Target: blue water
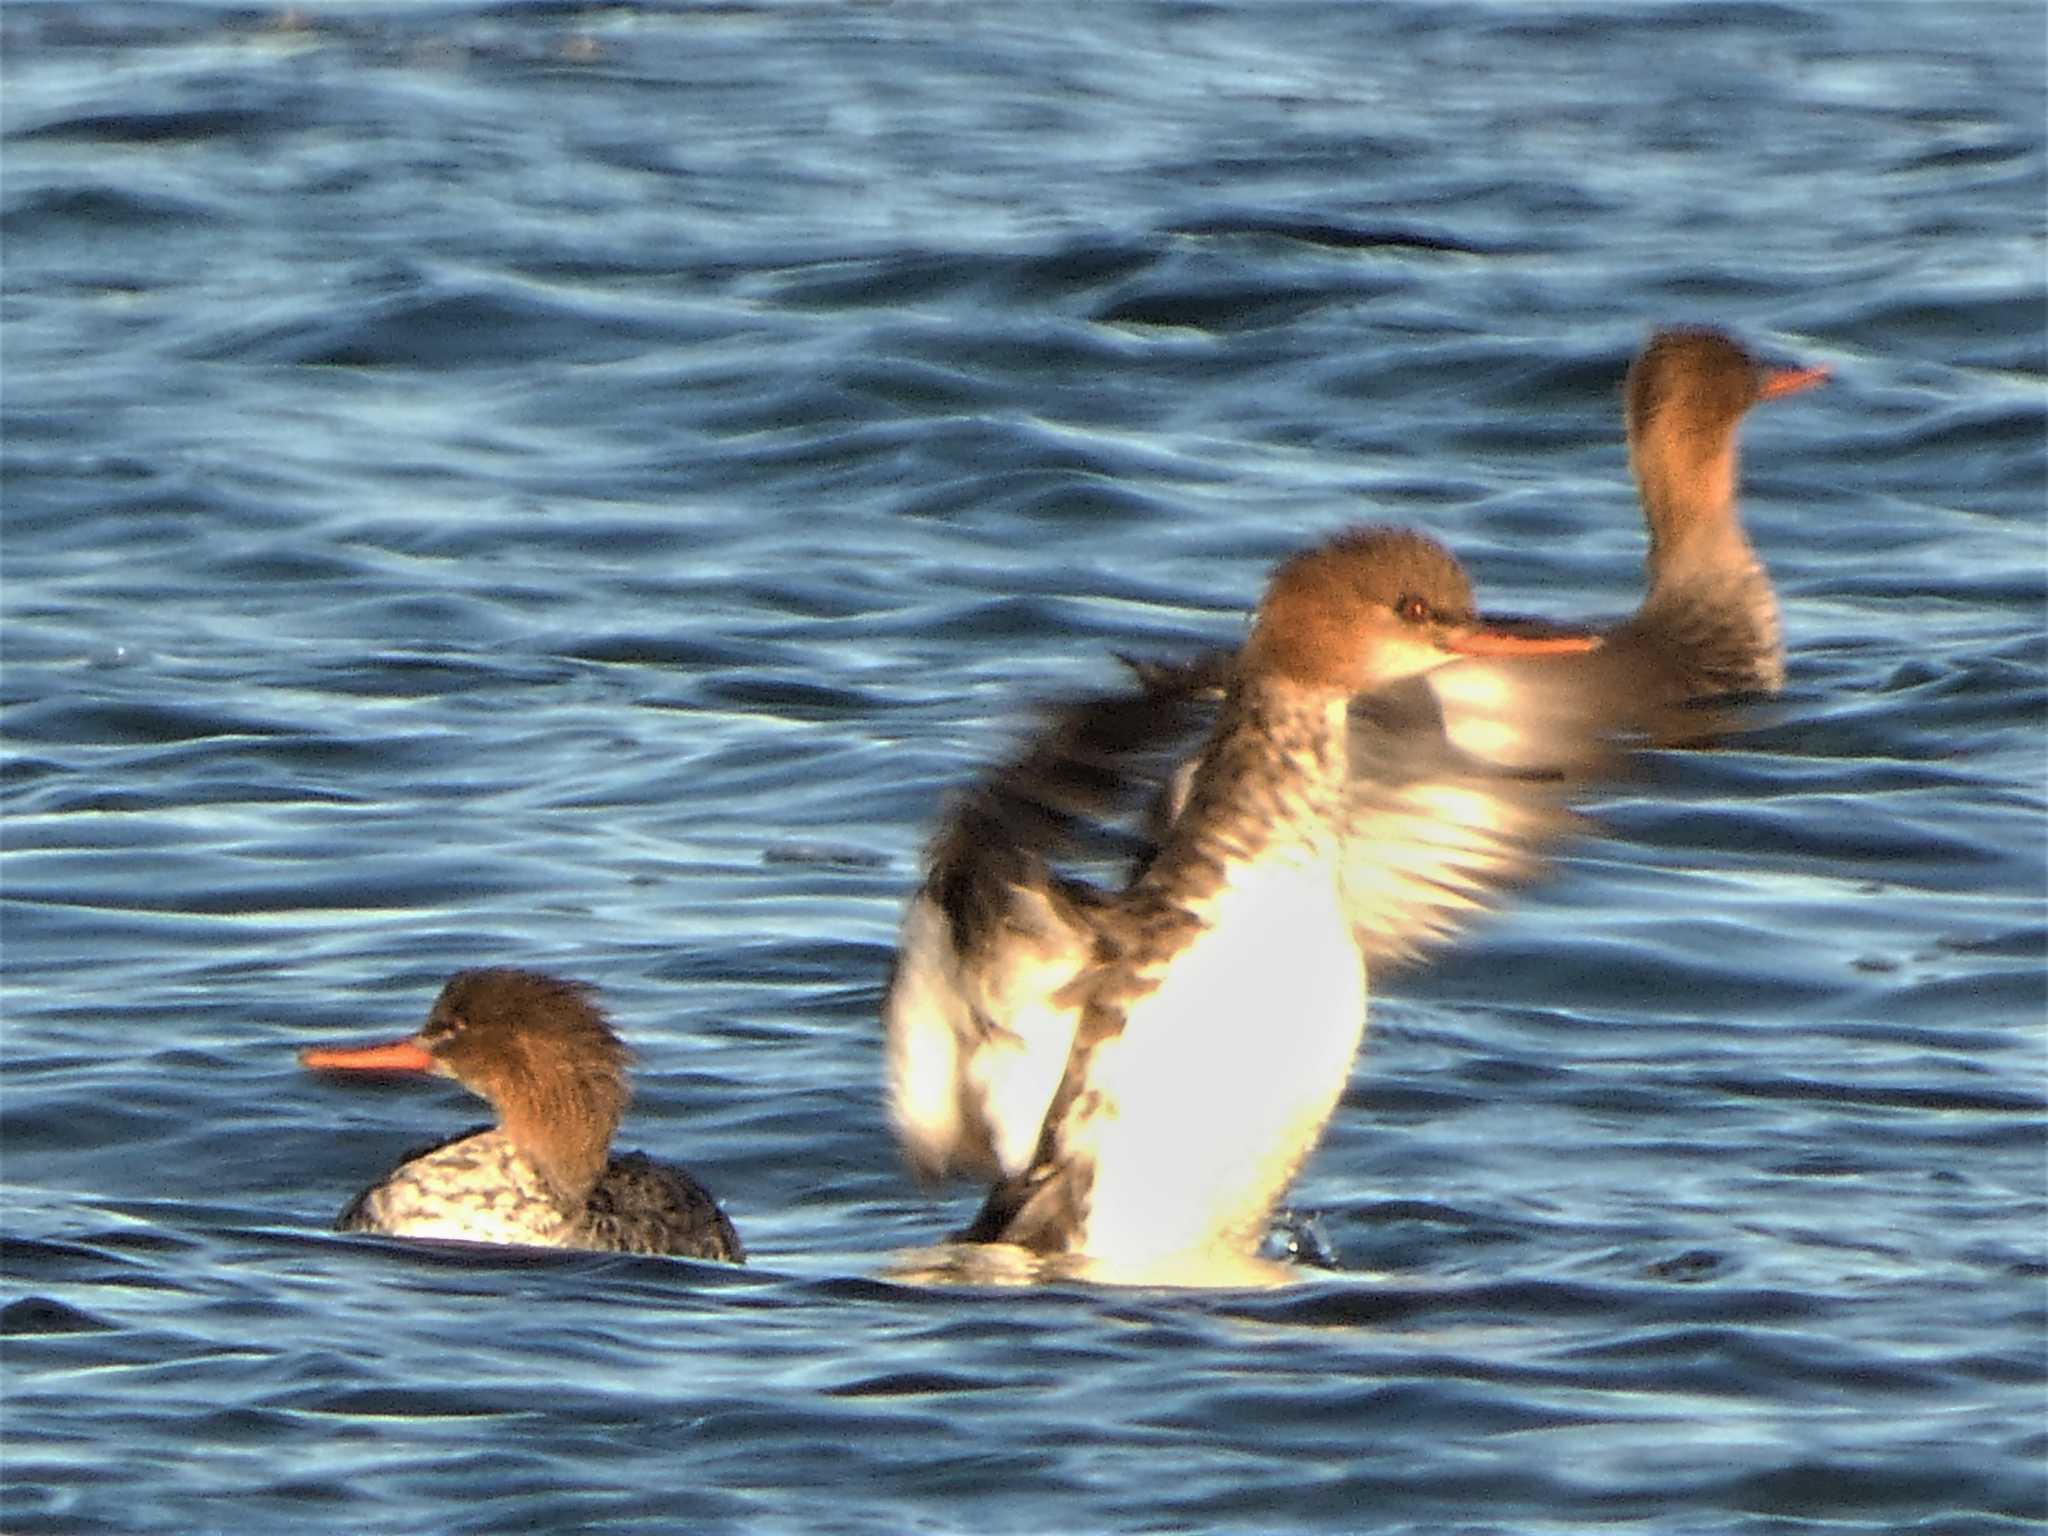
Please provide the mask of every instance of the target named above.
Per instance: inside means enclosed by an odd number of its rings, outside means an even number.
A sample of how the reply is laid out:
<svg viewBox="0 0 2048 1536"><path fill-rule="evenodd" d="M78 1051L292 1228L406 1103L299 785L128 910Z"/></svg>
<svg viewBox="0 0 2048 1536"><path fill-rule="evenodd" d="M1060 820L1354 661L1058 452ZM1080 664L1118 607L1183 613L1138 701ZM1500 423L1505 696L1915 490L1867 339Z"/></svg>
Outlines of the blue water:
<svg viewBox="0 0 2048 1536"><path fill-rule="evenodd" d="M8 1532L429 1530L1939 1533L2039 1530L2048 1518L2048 1078L2044 701L2048 474L2048 19L2039 5L1611 4L180 5L0 5L4 1031L0 1460ZM1272 560L1355 518L1418 523L1461 552L1491 606L1570 617L1624 613L1639 590L1642 534L1619 443L1618 378L1649 328L1683 320L1728 325L1777 362L1828 364L1830 387L1758 410L1744 432L1747 519L1784 595L1793 682L1775 719L1716 752L1652 757L1557 873L1434 967L1380 982L1365 1059L1293 1204L1343 1266L1270 1292L937 1288L892 1269L971 1211L973 1190L924 1195L902 1173L881 1116L877 1000L923 836L944 793L1009 746L1038 698L1113 681L1115 650L1168 655L1235 636ZM342 1085L298 1070L299 1046L410 1030L447 972L478 962L545 966L598 983L642 1060L623 1143L687 1162L723 1197L755 1257L745 1271L663 1260L432 1251L328 1234L343 1200L406 1149L478 1118L449 1084Z"/></svg>

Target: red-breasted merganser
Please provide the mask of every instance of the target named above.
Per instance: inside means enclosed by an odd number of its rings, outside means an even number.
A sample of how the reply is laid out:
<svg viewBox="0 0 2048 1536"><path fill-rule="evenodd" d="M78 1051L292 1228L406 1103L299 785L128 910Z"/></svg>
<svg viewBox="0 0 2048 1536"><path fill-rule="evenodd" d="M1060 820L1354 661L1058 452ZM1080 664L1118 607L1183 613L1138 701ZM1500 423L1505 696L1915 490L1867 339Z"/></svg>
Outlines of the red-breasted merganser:
<svg viewBox="0 0 2048 1536"><path fill-rule="evenodd" d="M422 1072L451 1077L492 1104L499 1117L496 1127L465 1133L412 1155L349 1203L336 1223L341 1231L744 1261L741 1240L711 1194L685 1170L637 1155L610 1156L609 1146L630 1095L625 1073L631 1057L585 985L526 970L499 968L459 972L446 983L420 1032L406 1039L355 1048L307 1048L300 1061L314 1069Z"/></svg>
<svg viewBox="0 0 2048 1536"><path fill-rule="evenodd" d="M1169 1279L1257 1249L1278 1200L1317 1141L1344 1085L1365 1024L1366 962L1405 955L1455 929L1497 889L1537 866L1543 844L1568 824L1558 783L1490 771L1449 744L1420 675L1466 654L1591 648L1593 639L1525 640L1480 625L1463 572L1444 548L1414 532L1373 527L1344 534L1278 568L1217 710L1195 673L1165 672L1141 692L1081 703L1056 716L1033 745L955 804L928 854L927 878L907 910L884 1010L893 1125L916 1172L991 1176L995 1188L963 1238L1096 1261L1096 1273ZM1179 732L1211 710L1217 715L1180 810L1127 886L1112 894L1050 870L1048 856L1073 850L1073 825L1129 791L1132 763L1176 759Z"/></svg>
<svg viewBox="0 0 2048 1536"><path fill-rule="evenodd" d="M1655 334L1630 367L1624 386L1624 417L1630 463L1649 529L1647 598L1629 625L1666 622L1659 610L1676 601L1696 615L1718 610L1716 625L1694 645L1682 680L1690 696L1777 692L1784 684L1785 666L1777 603L1766 572L1743 528L1737 505L1739 422L1753 405L1816 387L1830 376L1824 367L1766 368L1727 335L1711 329L1666 329Z"/></svg>
<svg viewBox="0 0 2048 1536"><path fill-rule="evenodd" d="M1629 460L1648 527L1647 593L1634 614L1605 632L1599 654L1534 662L1518 659L1444 669L1429 679L1452 739L1461 747L1498 765L1534 769L1555 767L1554 748L1605 728L1600 712L1616 687L1628 687L1643 708L1634 723L1663 745L1711 739L1731 718L1724 704L1733 696L1774 694L1782 688L1786 670L1777 603L1768 574L1744 530L1737 506L1739 422L1752 405L1815 387L1830 376L1824 367L1766 369L1720 331L1669 328L1655 334L1628 370L1623 395Z"/></svg>

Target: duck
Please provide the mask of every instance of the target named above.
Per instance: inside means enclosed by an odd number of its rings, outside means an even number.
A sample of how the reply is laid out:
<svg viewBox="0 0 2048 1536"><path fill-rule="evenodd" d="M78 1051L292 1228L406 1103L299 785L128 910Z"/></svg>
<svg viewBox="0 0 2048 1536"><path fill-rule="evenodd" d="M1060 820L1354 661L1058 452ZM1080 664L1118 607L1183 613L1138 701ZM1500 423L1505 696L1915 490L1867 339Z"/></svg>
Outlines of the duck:
<svg viewBox="0 0 2048 1536"><path fill-rule="evenodd" d="M740 1264L746 1259L739 1235L713 1195L685 1169L635 1153L612 1155L610 1145L630 1096L626 1073L632 1057L587 984L527 969L501 967L464 970L447 979L419 1032L405 1039L352 1047L312 1047L300 1052L301 1065L318 1071L427 1073L452 1078L495 1108L496 1124L460 1134L412 1154L348 1202L335 1223L339 1231L508 1245L678 1256Z"/></svg>
<svg viewBox="0 0 2048 1536"><path fill-rule="evenodd" d="M1676 633L1684 649L1676 676L1688 697L1777 693L1785 686L1786 666L1778 603L1767 571L1743 527L1738 505L1740 423L1755 405L1811 390L1832 376L1825 366L1767 367L1726 332L1706 327L1674 327L1656 331L1628 368L1622 392L1627 456L1648 528L1647 592L1636 614L1621 627L1658 627L1674 604L1694 613L1715 611L1715 622L1702 634Z"/></svg>
<svg viewBox="0 0 2048 1536"><path fill-rule="evenodd" d="M1466 574L1444 546L1415 530L1371 526L1348 530L1278 566L1255 613L1247 642L1220 678L1172 669L1051 712L1032 740L949 805L925 857L922 883L907 904L882 1008L890 1120L912 1172L928 1184L953 1175L989 1180L985 1202L955 1239L1089 1261L1098 1275L1169 1279L1255 1254L1287 1189L1324 1132L1364 1037L1369 969L1444 942L1513 885L1533 876L1571 825L1571 777L1500 772L1452 742L1423 680L1465 656L1583 655L1603 645L1598 636L1524 635L1478 618ZM1184 757L1188 732L1203 731L1177 812L1146 834L1091 847L1094 827L1132 817ZM1633 692L1589 672L1580 718L1630 722ZM1055 867L1121 855L1125 877L1113 887ZM1589 732L1577 754L1590 778L1609 750ZM1613 658L1632 668L1659 654L1654 635Z"/></svg>
<svg viewBox="0 0 2048 1536"><path fill-rule="evenodd" d="M1767 367L1730 336L1716 329L1673 327L1655 332L1627 369L1622 394L1627 454L1648 531L1645 594L1631 616L1603 628L1560 624L1559 632L1598 635L1598 652L1556 659L1516 658L1445 668L1430 682L1454 742L1502 766L1531 771L1557 767L1553 752L1602 727L1584 712L1623 687L1636 693L1640 720L1656 745L1683 749L1713 742L1757 718L1750 705L1782 692L1787 677L1778 600L1765 566L1744 528L1738 507L1740 423L1753 406L1815 388L1831 376L1825 366Z"/></svg>

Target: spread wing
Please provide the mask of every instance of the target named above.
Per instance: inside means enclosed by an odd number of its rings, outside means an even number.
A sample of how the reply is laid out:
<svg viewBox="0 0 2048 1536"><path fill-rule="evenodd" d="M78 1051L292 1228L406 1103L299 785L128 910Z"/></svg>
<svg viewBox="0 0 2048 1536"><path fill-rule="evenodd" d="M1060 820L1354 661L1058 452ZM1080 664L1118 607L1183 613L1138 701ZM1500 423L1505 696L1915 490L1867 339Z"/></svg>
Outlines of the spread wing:
<svg viewBox="0 0 2048 1536"><path fill-rule="evenodd" d="M1561 840L1585 827L1570 803L1626 775L1633 745L1702 743L1740 723L1731 703L1702 696L1727 658L1746 650L1751 617L1711 584L1665 592L1607 635L1598 649L1577 654L1460 660L1397 690L1353 703L1352 776L1346 855L1347 902L1365 959L1408 961L1460 932L1502 892L1539 874Z"/></svg>
<svg viewBox="0 0 2048 1536"><path fill-rule="evenodd" d="M1350 712L1351 783L1346 810L1344 888L1355 937L1366 964L1412 960L1454 936L1507 889L1536 875L1549 848L1577 825L1566 804L1572 788L1612 762L1592 719L1572 719L1569 733L1542 732L1550 746L1542 764L1488 758L1460 745L1453 722L1479 742L1507 732L1502 715L1518 697L1513 686L1468 675L1453 712L1432 686L1445 674L1481 664L1458 663L1353 700ZM1149 688L1177 690L1213 709L1227 680L1231 657L1210 653L1186 663L1130 663ZM1189 759L1174 773L1150 814L1155 838L1179 815L1197 764ZM1536 732L1539 725L1525 713L1515 731Z"/></svg>
<svg viewBox="0 0 2048 1536"><path fill-rule="evenodd" d="M891 1119L910 1164L925 1179L959 1173L993 1178L1021 1173L1037 1148L1045 1112L1066 1070L1079 1012L1066 986L1106 944L1094 918L1106 900L1103 889L1054 865L1090 862L1118 873L1117 888L1151 849L1134 828L1175 762L1192 750L1206 721L1195 680L1164 675L1133 690L1083 700L1054 711L1026 747L953 801L927 853L925 881L908 906L883 1007Z"/></svg>
<svg viewBox="0 0 2048 1536"><path fill-rule="evenodd" d="M1561 841L1585 826L1570 803L1626 772L1628 744L1699 742L1734 724L1733 710L1698 698L1702 673L1742 648L1746 617L1708 585L1666 593L1608 634L1599 649L1578 654L1464 659L1352 702L1350 735L1351 779L1345 826L1344 899L1366 965L1411 962L1460 933L1511 889L1538 876ZM1231 658L1213 653L1185 664L1132 663L1147 686L1202 700L1220 699ZM1187 763L1175 774L1153 815L1162 827L1177 816L1195 765Z"/></svg>
<svg viewBox="0 0 2048 1536"><path fill-rule="evenodd" d="M1555 845L1579 824L1567 801L1609 760L1602 741L1591 734L1558 751L1558 760L1539 770L1479 758L1456 744L1444 704L1425 678L1355 700L1350 711L1351 780L1344 838L1344 895L1355 939L1366 964L1410 962L1457 935L1507 891L1537 876Z"/></svg>
<svg viewBox="0 0 2048 1536"><path fill-rule="evenodd" d="M1472 758L1497 767L1587 781L1612 773L1619 760L1609 748L1618 741L1669 746L1704 744L1745 722L1738 700L1774 691L1780 675L1773 630L1762 638L1759 626L1774 612L1767 583L1759 590L1745 573L1710 572L1700 577L1660 585L1634 615L1607 631L1599 649L1574 655L1472 658L1429 673L1429 686L1441 704L1447 737Z"/></svg>

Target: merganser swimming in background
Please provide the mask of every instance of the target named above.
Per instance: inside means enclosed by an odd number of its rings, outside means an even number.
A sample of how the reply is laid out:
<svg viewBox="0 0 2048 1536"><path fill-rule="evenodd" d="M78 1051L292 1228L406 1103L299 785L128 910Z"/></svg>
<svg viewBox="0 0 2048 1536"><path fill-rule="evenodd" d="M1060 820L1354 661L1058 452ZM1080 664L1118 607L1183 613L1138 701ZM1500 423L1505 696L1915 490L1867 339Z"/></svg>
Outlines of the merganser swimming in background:
<svg viewBox="0 0 2048 1536"><path fill-rule="evenodd" d="M1136 761L1173 762L1188 724L1215 707L1191 673L1161 673L1144 691L1082 703L1055 717L1036 743L957 802L928 853L927 878L908 908L884 1008L892 1121L914 1171L991 1176L995 1187L963 1238L1097 1261L1109 1275L1174 1278L1215 1257L1249 1256L1265 1236L1273 1208L1319 1138L1345 1083L1365 1025L1366 962L1407 955L1454 930L1502 886L1534 870L1544 844L1569 825L1560 782L1496 772L1453 747L1419 677L1466 654L1589 649L1590 638L1529 642L1479 626L1464 573L1443 547L1414 532L1374 527L1347 533L1280 566L1258 611L1181 808L1128 885L1112 894L1051 870L1047 857L1072 850L1074 824L1131 791ZM1610 683L1656 655L1623 645ZM1617 726L1630 718L1626 688L1599 704ZM1589 763L1601 748L1590 738L1574 749Z"/></svg>
<svg viewBox="0 0 2048 1536"><path fill-rule="evenodd" d="M1602 654L1535 663L1519 659L1447 670L1431 678L1452 739L1465 749L1502 766L1550 768L1554 746L1604 728L1588 704L1609 697L1613 681L1587 684L1588 671L1614 677L1614 651L1636 658L1630 685L1644 704L1659 706L1656 720L1639 720L1661 746L1712 739L1731 717L1715 701L1777 693L1785 681L1785 655L1773 585L1742 525L1737 503L1739 422L1754 404L1816 387L1830 376L1824 367L1765 369L1727 335L1709 329L1666 329L1654 334L1629 369L1622 392L1628 455L1648 529L1647 593L1634 614L1605 632Z"/></svg>
<svg viewBox="0 0 2048 1536"><path fill-rule="evenodd" d="M419 1034L406 1039L356 1048L307 1048L300 1061L313 1069L424 1072L451 1077L493 1105L498 1125L460 1135L415 1154L350 1202L336 1222L341 1231L744 1261L741 1240L711 1194L685 1170L634 1154L612 1157L608 1148L628 1100L629 1050L612 1030L587 985L529 971L501 968L462 971L447 981Z"/></svg>
<svg viewBox="0 0 2048 1536"><path fill-rule="evenodd" d="M1629 461L1648 526L1648 594L1632 623L1659 622L1658 609L1677 600L1696 614L1719 609L1719 623L1690 656L1682 678L1689 695L1778 692L1784 684L1785 664L1777 604L1767 572L1743 528L1737 505L1739 423L1753 405L1816 387L1830 376L1824 367L1767 369L1727 335L1714 330L1673 328L1656 332L1629 369L1624 386L1624 416Z"/></svg>
<svg viewBox="0 0 2048 1536"><path fill-rule="evenodd" d="M1743 528L1737 503L1739 423L1753 405L1816 387L1831 376L1825 367L1766 368L1723 332L1702 328L1669 328L1656 332L1631 364L1622 389L1628 457L1649 533L1646 595L1635 613L1603 634L1634 656L1632 687L1655 690L1643 703L1662 707L1656 727L1667 745L1711 736L1725 716L1676 709L1684 703L1779 692L1786 667L1777 603L1768 574ZM1556 744L1571 745L1611 724L1584 710L1620 685L1612 658L1515 657L1436 672L1430 681L1451 737L1461 747L1506 768L1550 769ZM1157 688L1220 690L1232 662L1228 652L1212 652L1183 663L1129 661L1140 678ZM1170 815L1184 784L1169 795L1160 813ZM1555 627L1553 634L1596 632Z"/></svg>

